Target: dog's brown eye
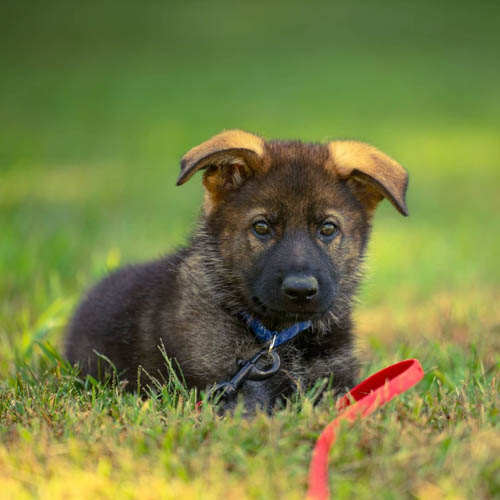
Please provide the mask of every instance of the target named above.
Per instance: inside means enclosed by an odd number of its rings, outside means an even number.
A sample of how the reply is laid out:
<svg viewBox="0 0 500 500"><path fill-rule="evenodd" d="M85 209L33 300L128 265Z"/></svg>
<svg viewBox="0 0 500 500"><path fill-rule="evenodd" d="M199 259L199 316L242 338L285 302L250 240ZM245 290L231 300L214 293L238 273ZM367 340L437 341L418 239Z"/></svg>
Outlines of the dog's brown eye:
<svg viewBox="0 0 500 500"><path fill-rule="evenodd" d="M328 221L321 226L320 233L323 236L327 237L331 237L335 235L338 230L337 226L332 222Z"/></svg>
<svg viewBox="0 0 500 500"><path fill-rule="evenodd" d="M254 222L252 227L254 231L257 235L264 236L270 233L270 227L268 223L264 220L261 220Z"/></svg>

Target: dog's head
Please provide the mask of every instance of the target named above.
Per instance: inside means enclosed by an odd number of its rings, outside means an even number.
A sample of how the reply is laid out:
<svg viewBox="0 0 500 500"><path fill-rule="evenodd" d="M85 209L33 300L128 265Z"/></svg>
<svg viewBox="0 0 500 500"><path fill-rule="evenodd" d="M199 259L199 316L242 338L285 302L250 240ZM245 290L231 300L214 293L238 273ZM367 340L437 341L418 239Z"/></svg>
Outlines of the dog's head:
<svg viewBox="0 0 500 500"><path fill-rule="evenodd" d="M338 321L347 311L360 276L360 266L370 229L370 222L378 202L386 197L402 215L407 215L405 196L408 180L407 173L398 163L372 146L357 141L335 141L325 144L277 141L267 142L255 135L237 129L222 133L192 149L183 157L178 185L183 184L198 170L205 169L203 180L205 191L204 211L206 232L215 237L226 282L233 283L246 309L274 323L294 321L300 319L329 317Z"/></svg>

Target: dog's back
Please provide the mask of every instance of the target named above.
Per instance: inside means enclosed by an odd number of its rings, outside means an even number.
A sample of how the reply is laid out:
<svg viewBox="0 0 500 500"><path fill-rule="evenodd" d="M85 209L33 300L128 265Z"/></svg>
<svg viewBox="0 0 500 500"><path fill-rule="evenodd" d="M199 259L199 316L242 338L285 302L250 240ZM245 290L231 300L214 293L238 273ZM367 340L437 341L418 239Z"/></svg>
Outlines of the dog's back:
<svg viewBox="0 0 500 500"><path fill-rule="evenodd" d="M90 290L77 309L69 325L65 349L68 360L72 363L78 363L84 375L89 374L96 378L103 378L105 374L115 370L129 381L128 388L134 389L140 362L154 372L165 372L165 362L158 347L160 339L155 334L155 328L160 331L154 316L162 322L169 322L169 312L178 297L175 275L184 253L182 251L167 258L149 263L124 267L110 274Z"/></svg>

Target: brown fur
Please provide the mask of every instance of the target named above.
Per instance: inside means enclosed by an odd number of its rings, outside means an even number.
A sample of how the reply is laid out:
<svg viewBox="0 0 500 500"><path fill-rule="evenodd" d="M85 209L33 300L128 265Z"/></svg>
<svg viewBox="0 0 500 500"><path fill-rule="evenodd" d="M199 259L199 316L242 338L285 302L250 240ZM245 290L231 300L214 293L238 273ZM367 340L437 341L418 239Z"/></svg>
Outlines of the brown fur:
<svg viewBox="0 0 500 500"><path fill-rule="evenodd" d="M210 167L202 179L206 190L204 207L207 214L213 207L221 202L224 191L237 188L253 171L259 170L264 171L268 165L264 157L264 142L261 138L247 132L239 130L229 130L221 133L193 148L185 154L181 162L181 173L176 185L181 185L188 181L197 171ZM231 166L228 170L223 166Z"/></svg>
<svg viewBox="0 0 500 500"><path fill-rule="evenodd" d="M387 155L370 145L355 141L333 141L328 144L331 160L328 167L335 171L341 179L352 179L359 184L360 198L370 211L374 210L377 203L386 196L389 200L402 215L408 215L405 198L408 181L407 172L395 161Z"/></svg>
<svg viewBox="0 0 500 500"><path fill-rule="evenodd" d="M300 387L307 388L323 377L332 377L333 388L340 392L353 385L356 371L351 325L351 306L361 275L361 268L374 208L384 195L402 212L406 213L405 194L408 176L401 166L371 146L356 142L333 142L329 144L307 144L296 141L264 141L255 135L240 131L227 131L193 149L183 157L178 185L185 182L197 171L204 168L205 204L200 226L188 247L160 261L121 270L107 278L93 289L77 311L70 327L67 344L68 359L79 363L85 373L98 374L94 349L109 358L135 388L137 369L142 365L152 376L169 377L158 346L162 342L168 356L178 362L188 386L204 389L216 382L229 378L235 371L237 358L249 359L261 346L237 315L243 311L252 314L269 328L280 330L302 319L312 319L313 327L279 349L283 368L273 378L259 382L247 381L240 391L249 410L259 405L270 409L277 400ZM253 230L254 221L266 220L271 232L261 236ZM294 295L304 279L315 287L307 297ZM321 231L326 220L338 229L333 236L324 236Z"/></svg>

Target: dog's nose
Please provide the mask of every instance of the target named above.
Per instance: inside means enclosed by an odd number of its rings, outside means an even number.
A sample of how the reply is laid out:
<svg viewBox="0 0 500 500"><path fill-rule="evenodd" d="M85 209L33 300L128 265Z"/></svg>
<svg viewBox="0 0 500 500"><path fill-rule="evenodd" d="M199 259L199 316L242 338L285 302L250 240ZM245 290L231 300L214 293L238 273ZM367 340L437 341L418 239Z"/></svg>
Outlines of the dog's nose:
<svg viewBox="0 0 500 500"><path fill-rule="evenodd" d="M318 282L316 278L312 276L302 276L292 275L285 278L282 284L282 291L287 298L296 302L310 300L318 293Z"/></svg>

